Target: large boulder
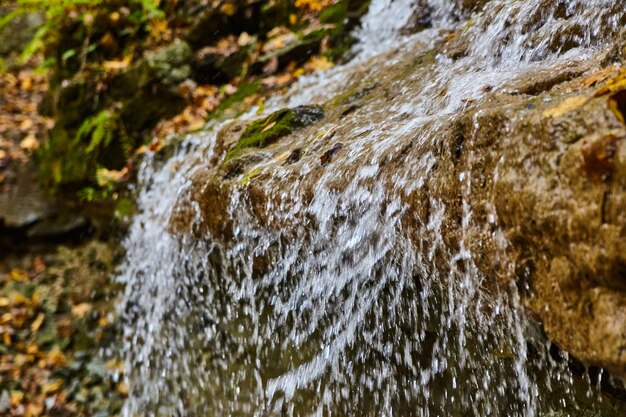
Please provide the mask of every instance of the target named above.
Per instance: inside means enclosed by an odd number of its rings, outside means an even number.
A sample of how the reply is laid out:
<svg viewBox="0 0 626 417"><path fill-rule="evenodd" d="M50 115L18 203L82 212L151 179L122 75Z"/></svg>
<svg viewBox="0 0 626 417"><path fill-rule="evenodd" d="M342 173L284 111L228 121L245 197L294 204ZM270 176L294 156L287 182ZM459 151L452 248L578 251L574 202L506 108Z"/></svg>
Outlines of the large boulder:
<svg viewBox="0 0 626 417"><path fill-rule="evenodd" d="M295 203L289 199L302 198L297 204L308 206L326 186L337 196L347 192L361 176L365 190L379 184L402 201L402 231L443 270L450 267L450 253L470 253L473 265L486 277L485 292L516 286L525 306L543 323L546 332L557 344L586 363L600 366L626 378L626 231L626 125L626 91L619 85L625 75L612 66L602 69L597 64L609 64L620 57L618 48L579 63L564 62L542 71L521 75L495 88L484 88L477 98L465 97L461 110L426 118L418 124L409 112L397 114L407 97L420 97L433 86L429 81L438 76L435 55L449 49L443 42L432 51L420 44L392 59L394 64L379 71L389 57L381 57L349 72L342 91L333 99L312 98L323 103L324 117L307 126L279 136L262 147L242 147L246 134L260 126L267 130L268 120L228 124L217 136L216 150L227 158L225 163L212 160L194 174L191 205L182 198L170 226L177 233L209 234L218 241L229 242L238 228L233 215L232 196L236 194L255 223L268 230L289 230L307 219L284 218L273 210ZM375 168L374 176L361 173L366 163ZM442 241L447 251L435 248ZM254 267L265 269L262 259ZM202 221L195 221L198 208Z"/></svg>

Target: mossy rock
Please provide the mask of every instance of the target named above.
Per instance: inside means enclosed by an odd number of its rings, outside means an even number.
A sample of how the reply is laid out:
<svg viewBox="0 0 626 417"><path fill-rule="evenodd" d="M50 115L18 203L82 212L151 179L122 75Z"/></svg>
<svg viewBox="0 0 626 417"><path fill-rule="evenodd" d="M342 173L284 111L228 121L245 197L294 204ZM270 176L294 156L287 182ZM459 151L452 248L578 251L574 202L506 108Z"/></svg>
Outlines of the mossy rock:
<svg viewBox="0 0 626 417"><path fill-rule="evenodd" d="M309 106L300 106L289 109L282 109L263 119L257 120L251 123L243 132L236 146L227 153L224 161L228 161L239 155L243 150L251 147L262 148L276 142L278 140L296 130L307 126L324 117L324 110L319 106L311 105Z"/></svg>

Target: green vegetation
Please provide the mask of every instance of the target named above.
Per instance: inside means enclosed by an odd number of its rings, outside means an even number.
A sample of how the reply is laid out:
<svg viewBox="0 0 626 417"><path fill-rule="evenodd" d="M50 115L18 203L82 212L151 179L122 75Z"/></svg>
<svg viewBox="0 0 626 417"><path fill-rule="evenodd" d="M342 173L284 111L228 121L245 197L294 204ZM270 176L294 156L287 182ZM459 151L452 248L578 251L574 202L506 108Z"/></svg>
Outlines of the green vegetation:
<svg viewBox="0 0 626 417"><path fill-rule="evenodd" d="M369 4L368 0L279 0L268 2L226 0L208 7L197 1L159 0L12 0L0 7L0 31L28 16L38 15L43 23L29 33L30 38L21 44L19 54L10 56L11 65L33 58L48 77L48 94L39 109L54 119L54 125L36 153L43 185L57 195L79 196L81 200L97 200L107 196L117 187L114 181L101 182L99 172L121 172L143 144L173 132L183 132L197 130L209 119L222 119L236 116L275 91L282 91L302 74L329 68L344 55L353 41L349 33ZM248 130L249 141L244 140L228 157L249 146L263 146L290 132L300 121L288 112L276 117L276 126ZM155 131L155 126L174 117L180 118ZM0 50L0 59L9 57Z"/></svg>

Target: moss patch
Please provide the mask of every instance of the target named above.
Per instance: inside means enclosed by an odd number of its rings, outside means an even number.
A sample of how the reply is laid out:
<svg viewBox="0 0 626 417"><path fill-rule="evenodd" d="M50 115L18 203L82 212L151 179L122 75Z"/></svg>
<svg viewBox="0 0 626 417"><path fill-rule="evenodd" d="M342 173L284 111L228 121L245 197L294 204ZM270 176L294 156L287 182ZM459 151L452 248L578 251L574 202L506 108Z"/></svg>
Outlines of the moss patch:
<svg viewBox="0 0 626 417"><path fill-rule="evenodd" d="M263 119L257 120L251 123L242 134L236 146L227 153L225 160L226 162L240 154L242 150L252 147L262 148L275 142L279 139L300 128L307 126L323 117L324 113L321 106L300 106L290 109L282 109Z"/></svg>

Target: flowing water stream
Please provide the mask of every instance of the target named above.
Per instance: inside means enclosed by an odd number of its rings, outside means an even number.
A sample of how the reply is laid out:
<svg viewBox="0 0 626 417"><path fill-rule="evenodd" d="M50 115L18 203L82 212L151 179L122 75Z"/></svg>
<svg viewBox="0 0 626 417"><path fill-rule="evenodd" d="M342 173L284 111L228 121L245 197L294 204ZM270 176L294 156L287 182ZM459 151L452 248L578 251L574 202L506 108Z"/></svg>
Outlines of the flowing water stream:
<svg viewBox="0 0 626 417"><path fill-rule="evenodd" d="M494 209L485 225L474 219L471 203L473 167L470 163L459 176L462 213L458 246L448 247L440 231L450 208L432 197L429 217L410 211L405 197L421 189L437 161L438 129L468 102L525 74L589 60L612 39L624 22L626 10L613 0L491 0L480 14L470 16L453 0L430 0L426 5L406 0L374 0L356 35L355 59L344 66L301 79L285 96L272 99L266 111L332 99L361 68L374 68L380 78L404 56L427 50L450 29L465 26L468 44L459 58L437 55L430 79L409 74L383 109L372 105L353 114L350 126L330 126L328 130L339 129L347 150L338 161L314 176L319 160L303 158L297 166L259 165L258 169L273 172L262 186L268 198L263 209L271 218L260 221L244 185L231 191L227 216L234 226L229 240L202 231L203 213L192 192L198 184L198 171L214 159L218 125L188 137L174 156L165 162L149 154L140 169L139 209L125 243L127 258L119 278L126 286L119 309L124 321L123 355L129 375L130 394L123 416L263 416L270 415L533 416L577 409L576 394L597 395L592 383L577 382L568 369L566 355L555 351L534 322L525 317L516 288L487 290L489 278L479 272L464 239L477 228L492 227L504 253L508 244L497 228L498 214ZM381 180L378 169L406 145L409 135L418 155ZM433 27L408 37L399 34L413 13L429 6ZM174 233L170 223L183 206L194 233ZM414 230L405 227L409 217Z"/></svg>

